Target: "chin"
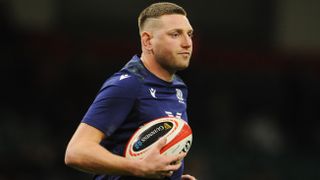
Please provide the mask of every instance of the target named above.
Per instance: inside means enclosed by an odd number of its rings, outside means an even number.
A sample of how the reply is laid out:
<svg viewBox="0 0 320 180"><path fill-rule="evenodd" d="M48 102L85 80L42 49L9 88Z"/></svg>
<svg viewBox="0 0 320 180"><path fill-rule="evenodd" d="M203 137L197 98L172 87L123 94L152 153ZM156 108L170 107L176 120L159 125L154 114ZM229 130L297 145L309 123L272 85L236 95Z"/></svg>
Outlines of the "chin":
<svg viewBox="0 0 320 180"><path fill-rule="evenodd" d="M177 70L180 70L178 71L183 70L189 67L189 63L187 64L185 64L177 67Z"/></svg>

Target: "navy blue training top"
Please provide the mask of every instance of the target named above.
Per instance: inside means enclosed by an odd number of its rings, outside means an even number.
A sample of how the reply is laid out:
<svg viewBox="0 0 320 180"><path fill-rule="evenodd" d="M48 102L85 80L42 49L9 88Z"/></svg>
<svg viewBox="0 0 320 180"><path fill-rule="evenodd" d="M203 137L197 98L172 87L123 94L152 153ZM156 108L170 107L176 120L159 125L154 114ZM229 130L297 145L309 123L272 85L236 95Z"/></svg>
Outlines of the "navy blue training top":
<svg viewBox="0 0 320 180"><path fill-rule="evenodd" d="M172 82L163 81L147 70L138 56L136 55L119 71L106 80L84 117L82 122L94 127L105 133L106 137L100 144L111 152L123 156L126 144L136 130L145 123L158 118L168 116L174 116L182 119L188 121L186 110L187 106L186 102L187 98L187 88L184 82L175 74ZM104 179L113 180L125 180L142 179L142 178L123 176L99 175L95 175L96 180ZM182 175L184 166L182 165L180 169L174 173L171 177L165 179L180 180Z"/></svg>

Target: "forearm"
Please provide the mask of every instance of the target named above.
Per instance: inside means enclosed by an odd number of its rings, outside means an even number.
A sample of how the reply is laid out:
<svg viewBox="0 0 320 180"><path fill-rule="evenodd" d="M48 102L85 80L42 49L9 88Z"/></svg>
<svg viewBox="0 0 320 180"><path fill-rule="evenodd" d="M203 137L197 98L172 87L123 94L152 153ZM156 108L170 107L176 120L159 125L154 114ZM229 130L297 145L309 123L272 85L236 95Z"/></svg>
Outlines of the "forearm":
<svg viewBox="0 0 320 180"><path fill-rule="evenodd" d="M66 164L79 170L96 174L108 174L113 175L111 174L124 175L139 175L139 171L137 163L137 160L130 160L120 156L113 154L104 148L100 145L93 142L82 142L75 145L69 146L66 153Z"/></svg>
<svg viewBox="0 0 320 180"><path fill-rule="evenodd" d="M69 143L66 151L65 160L66 164L79 170L96 174L123 175L128 175L149 178L162 178L166 176L171 176L173 171L179 170L181 163L176 164L173 162L179 162L186 154L181 154L177 156L166 156L160 153L161 148L163 148L166 143L165 139L163 139L150 149L148 154L141 160L137 160L127 159L121 156L115 155L100 145L100 142L105 138L102 132L88 125L81 123Z"/></svg>

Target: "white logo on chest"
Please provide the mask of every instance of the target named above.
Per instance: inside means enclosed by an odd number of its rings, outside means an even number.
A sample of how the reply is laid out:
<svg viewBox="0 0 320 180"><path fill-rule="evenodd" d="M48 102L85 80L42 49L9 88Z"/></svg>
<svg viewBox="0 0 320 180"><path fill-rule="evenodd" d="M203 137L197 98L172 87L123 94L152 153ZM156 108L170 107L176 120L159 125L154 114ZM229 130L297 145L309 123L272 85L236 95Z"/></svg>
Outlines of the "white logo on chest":
<svg viewBox="0 0 320 180"><path fill-rule="evenodd" d="M180 103L184 103L183 94L181 90L180 89L176 89L176 96L179 102Z"/></svg>
<svg viewBox="0 0 320 180"><path fill-rule="evenodd" d="M127 74L122 74L119 79L120 80L121 80L131 77Z"/></svg>
<svg viewBox="0 0 320 180"><path fill-rule="evenodd" d="M153 98L157 98L155 92L156 94L156 89L150 88L149 90L151 95Z"/></svg>
<svg viewBox="0 0 320 180"><path fill-rule="evenodd" d="M181 119L182 113L178 112L177 111L175 116L173 113L174 112L166 111L164 112L170 117L175 117L179 119Z"/></svg>

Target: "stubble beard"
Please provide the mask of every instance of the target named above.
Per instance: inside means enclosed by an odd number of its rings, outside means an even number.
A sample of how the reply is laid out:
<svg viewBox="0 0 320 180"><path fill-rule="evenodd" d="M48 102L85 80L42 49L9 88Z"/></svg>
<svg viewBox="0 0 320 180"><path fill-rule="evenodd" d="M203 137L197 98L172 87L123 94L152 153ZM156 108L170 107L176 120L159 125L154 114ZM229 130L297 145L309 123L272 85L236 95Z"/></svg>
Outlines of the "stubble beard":
<svg viewBox="0 0 320 180"><path fill-rule="evenodd" d="M157 55L155 56L156 60L161 67L166 70L170 73L173 74L177 71L180 71L185 69L188 68L189 64L190 64L190 60L191 56L190 56L185 59L180 59L183 57L173 56L174 55L166 56ZM183 62L183 65L181 65L181 61L187 61L186 63L188 64L184 65L185 62ZM177 63L178 61L178 65Z"/></svg>

